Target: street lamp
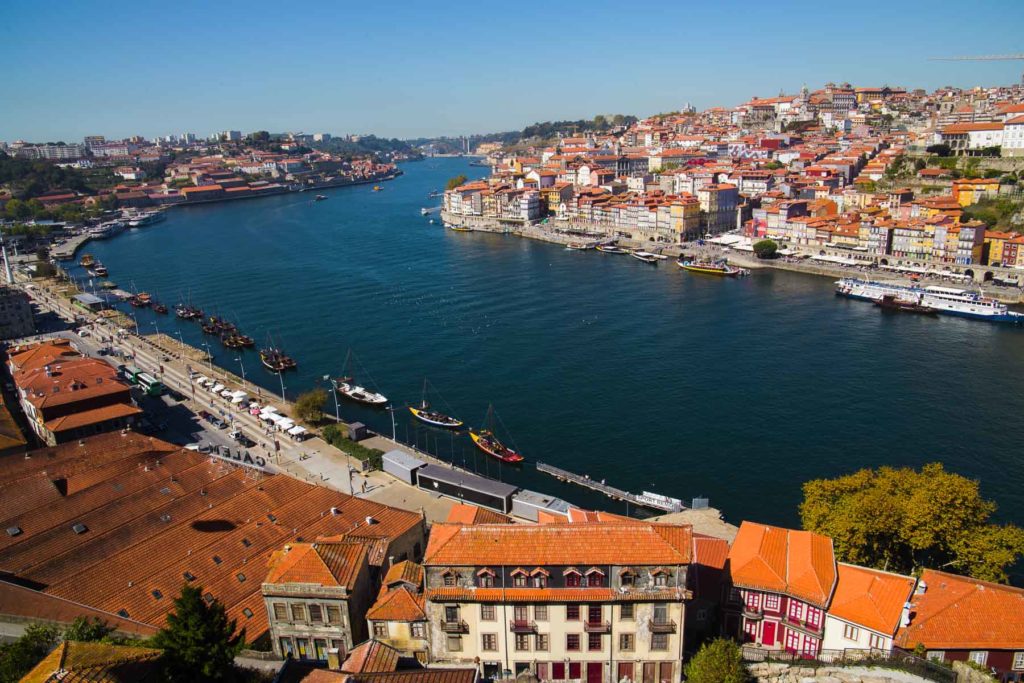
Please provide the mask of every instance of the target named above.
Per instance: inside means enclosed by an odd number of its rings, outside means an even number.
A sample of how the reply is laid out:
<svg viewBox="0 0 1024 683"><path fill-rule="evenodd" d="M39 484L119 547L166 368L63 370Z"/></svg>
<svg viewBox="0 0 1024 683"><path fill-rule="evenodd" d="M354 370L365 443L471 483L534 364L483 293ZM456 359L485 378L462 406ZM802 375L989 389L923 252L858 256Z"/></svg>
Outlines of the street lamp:
<svg viewBox="0 0 1024 683"><path fill-rule="evenodd" d="M392 440L397 442L396 431L396 424L394 415L395 409L390 404L385 408L390 414L392 426Z"/></svg>
<svg viewBox="0 0 1024 683"><path fill-rule="evenodd" d="M277 373L279 377L281 390L281 395L282 401L287 402L285 395L285 386L283 380L283 375L280 369Z"/></svg>
<svg viewBox="0 0 1024 683"><path fill-rule="evenodd" d="M182 356L184 359L185 355L185 345L183 339L182 334L180 330L177 330L176 333L178 337L181 344Z"/></svg>
<svg viewBox="0 0 1024 683"><path fill-rule="evenodd" d="M247 390L246 382L244 364L241 356L236 358L240 365L242 381L243 386L243 390Z"/></svg>
<svg viewBox="0 0 1024 683"><path fill-rule="evenodd" d="M328 382L328 384L331 388L331 393L333 394L334 398L336 413L336 423L340 424L340 409L339 405L338 392L331 379L329 374L323 376L324 381Z"/></svg>
<svg viewBox="0 0 1024 683"><path fill-rule="evenodd" d="M160 333L157 321L153 321L151 324L155 329L156 335L159 337Z"/></svg>
<svg viewBox="0 0 1024 683"><path fill-rule="evenodd" d="M208 358L208 362L210 370L211 376L214 372L212 361L212 353L210 349L209 343L207 341L203 341L202 346L206 349Z"/></svg>

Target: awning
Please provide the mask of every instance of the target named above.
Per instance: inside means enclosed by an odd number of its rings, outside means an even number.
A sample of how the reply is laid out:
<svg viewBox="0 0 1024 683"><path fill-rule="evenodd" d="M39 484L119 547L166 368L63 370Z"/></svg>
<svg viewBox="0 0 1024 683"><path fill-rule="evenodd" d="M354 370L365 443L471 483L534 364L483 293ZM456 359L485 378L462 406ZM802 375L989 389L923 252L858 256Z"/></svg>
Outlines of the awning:
<svg viewBox="0 0 1024 683"><path fill-rule="evenodd" d="M277 422L277 427L282 431L286 431L296 426L293 420L287 418L283 418Z"/></svg>
<svg viewBox="0 0 1024 683"><path fill-rule="evenodd" d="M269 415L272 414L277 413L277 408L271 405L263 407L261 411L261 416Z"/></svg>
<svg viewBox="0 0 1024 683"><path fill-rule="evenodd" d="M300 425L298 425L287 430L288 434L295 436L303 434L307 432L306 428Z"/></svg>
<svg viewBox="0 0 1024 683"><path fill-rule="evenodd" d="M200 375L194 379L194 382L199 384L203 384L205 382L209 379L205 376Z"/></svg>
<svg viewBox="0 0 1024 683"><path fill-rule="evenodd" d="M224 385L219 383L217 383L211 388L211 392L214 393L219 393L225 389Z"/></svg>

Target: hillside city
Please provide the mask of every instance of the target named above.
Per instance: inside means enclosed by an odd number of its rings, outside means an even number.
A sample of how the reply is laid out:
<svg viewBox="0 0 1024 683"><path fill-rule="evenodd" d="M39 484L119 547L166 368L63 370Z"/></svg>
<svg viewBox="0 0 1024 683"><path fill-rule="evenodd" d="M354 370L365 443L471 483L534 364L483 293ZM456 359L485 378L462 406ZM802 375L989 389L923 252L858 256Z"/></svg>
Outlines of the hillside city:
<svg viewBox="0 0 1024 683"><path fill-rule="evenodd" d="M263 391L178 338L142 330L70 280L63 265L79 246L186 205L390 182L436 153L460 153L458 139L391 141L364 136L226 131L204 139L189 133L157 139L87 137L80 143L2 143L0 205L5 285L0 290L0 334L5 344L3 404L0 408L0 624L9 640L37 638L38 653L13 680L156 680L179 613L220 615L226 665L238 680L465 683L481 681L674 682L683 680L1015 682L1024 681L1024 589L1009 582L1024 553L1024 531L990 523L977 483L926 467L928 513L907 542L836 524L828 512L848 512L858 491L878 506L904 489L870 489L865 479L910 476L885 472L806 484L801 529L740 520L673 499L647 496L644 518L598 510L459 469L357 423L336 424L326 397L311 411ZM1021 302L1024 267L1024 85L923 90L832 83L725 107L544 125L514 139L473 138L483 178L458 177L438 190L441 221L459 229L507 233L572 245L629 245L655 253L703 252L735 263L828 274L883 273L899 281L982 287L1005 302ZM712 642L732 650L737 678L700 678L699 663ZM60 637L59 632L103 623L99 639Z"/></svg>

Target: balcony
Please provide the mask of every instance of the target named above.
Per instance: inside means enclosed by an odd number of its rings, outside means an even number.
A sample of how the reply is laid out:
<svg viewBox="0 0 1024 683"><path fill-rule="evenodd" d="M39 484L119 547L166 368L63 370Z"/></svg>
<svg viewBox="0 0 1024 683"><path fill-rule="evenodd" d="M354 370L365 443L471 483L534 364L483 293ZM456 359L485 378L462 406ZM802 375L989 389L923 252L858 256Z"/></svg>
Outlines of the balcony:
<svg viewBox="0 0 1024 683"><path fill-rule="evenodd" d="M463 634L468 632L468 626L466 622L460 619L454 620L450 620L442 619L441 624L441 630L446 633Z"/></svg>
<svg viewBox="0 0 1024 683"><path fill-rule="evenodd" d="M806 621L787 615L783 618L783 623L787 626L793 627L812 635L820 636L822 632L822 625L813 625Z"/></svg>
<svg viewBox="0 0 1024 683"><path fill-rule="evenodd" d="M512 633L536 633L537 629L536 623L528 620L510 620L509 624L509 628Z"/></svg>
<svg viewBox="0 0 1024 683"><path fill-rule="evenodd" d="M584 624L584 630L588 633L610 633L611 626L609 621L586 621Z"/></svg>
<svg viewBox="0 0 1024 683"><path fill-rule="evenodd" d="M653 633L675 633L677 628L674 620L666 619L653 619L648 622L649 630Z"/></svg>
<svg viewBox="0 0 1024 683"><path fill-rule="evenodd" d="M744 607L742 611L743 616L748 619L753 620L760 620L764 617L764 613L761 609L757 609L746 607Z"/></svg>

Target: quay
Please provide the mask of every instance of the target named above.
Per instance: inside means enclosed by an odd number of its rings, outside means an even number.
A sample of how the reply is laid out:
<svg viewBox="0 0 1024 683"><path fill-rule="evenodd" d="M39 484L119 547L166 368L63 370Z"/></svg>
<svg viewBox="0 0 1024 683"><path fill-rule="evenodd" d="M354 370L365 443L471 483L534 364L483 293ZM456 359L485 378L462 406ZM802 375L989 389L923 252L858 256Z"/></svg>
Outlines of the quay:
<svg viewBox="0 0 1024 683"><path fill-rule="evenodd" d="M51 251L51 257L57 260L68 260L73 259L76 251L83 245L90 240L90 235L83 233L72 237Z"/></svg>
<svg viewBox="0 0 1024 683"><path fill-rule="evenodd" d="M685 507L680 500L646 492L635 494L607 484L603 480L599 482L592 479L587 475L581 475L541 462L536 462L536 469L551 475L562 482L573 483L600 492L611 498L643 507L668 513L681 512Z"/></svg>

